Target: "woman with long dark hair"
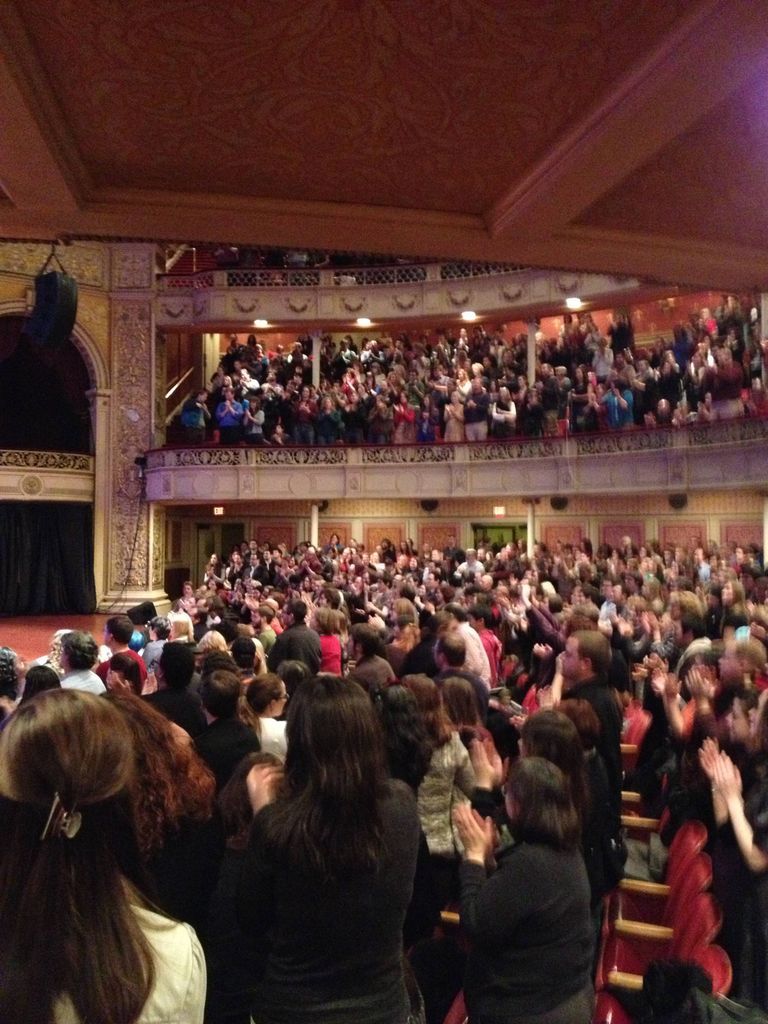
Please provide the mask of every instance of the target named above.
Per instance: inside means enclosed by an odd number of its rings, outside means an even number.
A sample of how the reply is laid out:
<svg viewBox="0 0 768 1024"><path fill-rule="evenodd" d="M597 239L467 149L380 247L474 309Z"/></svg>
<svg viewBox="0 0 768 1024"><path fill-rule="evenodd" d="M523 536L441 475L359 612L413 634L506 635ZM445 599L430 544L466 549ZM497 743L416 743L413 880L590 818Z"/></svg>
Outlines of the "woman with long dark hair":
<svg viewBox="0 0 768 1024"><path fill-rule="evenodd" d="M251 1013L256 1024L331 1022L335 1024L405 1024L409 1009L401 962L403 921L410 897L420 830L414 798L406 785L387 779L381 730L368 695L357 685L335 676L321 675L300 685L289 705L287 724L288 746L283 783L276 787L276 769L255 767L247 779L255 814L239 897L241 925L254 934L270 934L271 946Z"/></svg>
<svg viewBox="0 0 768 1024"><path fill-rule="evenodd" d="M149 910L140 893L141 873L131 810L130 791L134 769L131 734L111 701L71 689L43 693L20 706L0 738L0 825L4 839L0 849L0 942L2 949L0 1020L5 1024L93 1021L102 1024L163 1024L200 1024L204 1018L205 970L202 952L192 929Z"/></svg>

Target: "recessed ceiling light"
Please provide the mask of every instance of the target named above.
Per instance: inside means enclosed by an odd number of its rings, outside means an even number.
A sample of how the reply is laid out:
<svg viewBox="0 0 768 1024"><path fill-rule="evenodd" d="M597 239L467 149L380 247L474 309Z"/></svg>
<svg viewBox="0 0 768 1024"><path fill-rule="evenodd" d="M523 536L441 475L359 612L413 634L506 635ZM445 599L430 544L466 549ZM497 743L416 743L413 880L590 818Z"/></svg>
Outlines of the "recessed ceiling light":
<svg viewBox="0 0 768 1024"><path fill-rule="evenodd" d="M371 326L372 321L367 317L358 317L356 320L356 326L363 328L367 328Z"/></svg>
<svg viewBox="0 0 768 1024"><path fill-rule="evenodd" d="M477 315L475 311L466 310L461 313L461 317L463 321L469 322L473 322L477 319Z"/></svg>
<svg viewBox="0 0 768 1024"><path fill-rule="evenodd" d="M583 304L582 300L577 297L567 297L565 301L566 305L569 310L577 310L581 308Z"/></svg>
<svg viewBox="0 0 768 1024"><path fill-rule="evenodd" d="M263 329L269 327L269 322L265 319L255 319L253 322L253 326L257 328Z"/></svg>

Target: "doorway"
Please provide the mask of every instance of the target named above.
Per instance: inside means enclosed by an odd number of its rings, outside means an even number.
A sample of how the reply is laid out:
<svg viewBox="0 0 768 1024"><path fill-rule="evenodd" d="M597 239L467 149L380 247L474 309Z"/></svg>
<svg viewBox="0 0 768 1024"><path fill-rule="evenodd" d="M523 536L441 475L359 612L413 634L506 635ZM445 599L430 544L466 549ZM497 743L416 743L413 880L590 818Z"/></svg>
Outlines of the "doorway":
<svg viewBox="0 0 768 1024"><path fill-rule="evenodd" d="M473 545L476 549L480 547L491 548L496 554L505 545L512 542L517 543L525 547L527 535L527 526L526 522L514 523L503 523L493 522L491 523L471 523L473 534Z"/></svg>
<svg viewBox="0 0 768 1024"><path fill-rule="evenodd" d="M226 562L233 547L246 539L245 524L241 522L224 521L219 523L197 523L196 552L196 563L194 577L195 586L202 582L203 573L211 554L217 553L222 560Z"/></svg>

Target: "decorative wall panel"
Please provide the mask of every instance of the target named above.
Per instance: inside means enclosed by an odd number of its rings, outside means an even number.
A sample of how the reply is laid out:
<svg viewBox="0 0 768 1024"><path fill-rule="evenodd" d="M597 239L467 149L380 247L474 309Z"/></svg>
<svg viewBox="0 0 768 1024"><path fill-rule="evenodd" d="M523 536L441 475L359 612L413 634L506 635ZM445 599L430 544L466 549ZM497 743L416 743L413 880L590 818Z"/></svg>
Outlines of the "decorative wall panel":
<svg viewBox="0 0 768 1024"><path fill-rule="evenodd" d="M553 550L558 542L562 544L569 544L578 547L586 535L586 525L583 520L571 518L556 521L542 518L535 523L535 537L546 545L549 550Z"/></svg>
<svg viewBox="0 0 768 1024"><path fill-rule="evenodd" d="M363 540L367 551L371 551L386 538L390 540L396 548L406 539L405 530L405 524L401 521L374 521L364 523Z"/></svg>
<svg viewBox="0 0 768 1024"><path fill-rule="evenodd" d="M763 528L761 520L748 520L740 522L721 523L720 533L721 543L727 545L736 545L740 546L752 544L762 547L763 543Z"/></svg>
<svg viewBox="0 0 768 1024"><path fill-rule="evenodd" d="M634 546L639 547L645 543L645 529L644 524L640 519L612 521L601 524L600 531L600 543L615 548L621 547L622 538L629 536Z"/></svg>
<svg viewBox="0 0 768 1024"><path fill-rule="evenodd" d="M659 529L659 540L662 546L681 547L694 547L707 542L708 531L706 522L702 520L685 520L687 521L661 522Z"/></svg>
<svg viewBox="0 0 768 1024"><path fill-rule="evenodd" d="M337 534L343 546L347 544L352 535L352 525L350 520L326 520L321 517L319 521L319 539L320 547L328 543L332 534Z"/></svg>
<svg viewBox="0 0 768 1024"><path fill-rule="evenodd" d="M435 522L428 520L418 525L417 536L418 551L421 552L425 547L430 550L437 549L441 551L452 543L456 545L461 535L461 525L459 521L449 522Z"/></svg>
<svg viewBox="0 0 768 1024"><path fill-rule="evenodd" d="M298 531L298 521L287 519L280 519L265 520L257 519L252 520L251 529L252 537L259 545L267 543L274 545L285 543L291 551L297 543Z"/></svg>

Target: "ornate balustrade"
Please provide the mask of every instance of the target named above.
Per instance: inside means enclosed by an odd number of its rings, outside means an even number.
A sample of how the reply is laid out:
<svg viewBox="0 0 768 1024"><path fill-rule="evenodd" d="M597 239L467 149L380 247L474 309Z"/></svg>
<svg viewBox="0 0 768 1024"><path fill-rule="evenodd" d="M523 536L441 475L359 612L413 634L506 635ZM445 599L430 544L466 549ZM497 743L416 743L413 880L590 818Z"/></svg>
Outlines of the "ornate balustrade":
<svg viewBox="0 0 768 1024"><path fill-rule="evenodd" d="M207 503L285 499L482 497L664 492L768 486L768 420L747 419L685 428L551 438L497 440L479 444L436 445L299 447L171 447L148 452L147 493L149 500L164 503Z"/></svg>
<svg viewBox="0 0 768 1024"><path fill-rule="evenodd" d="M479 314L494 313L510 316L537 308L562 308L566 296L577 295L585 302L615 303L632 294L641 283L635 279L524 268L498 263L451 262L440 264L328 269L227 269L188 275L164 275L157 280L156 318L159 326L218 330L223 324L249 325L255 318L277 323L331 324L364 316L376 321L420 317L440 319L470 308Z"/></svg>
<svg viewBox="0 0 768 1024"><path fill-rule="evenodd" d="M18 450L0 450L0 500L10 501L33 500L47 501L92 502L94 493L94 460L92 456L74 453Z"/></svg>

